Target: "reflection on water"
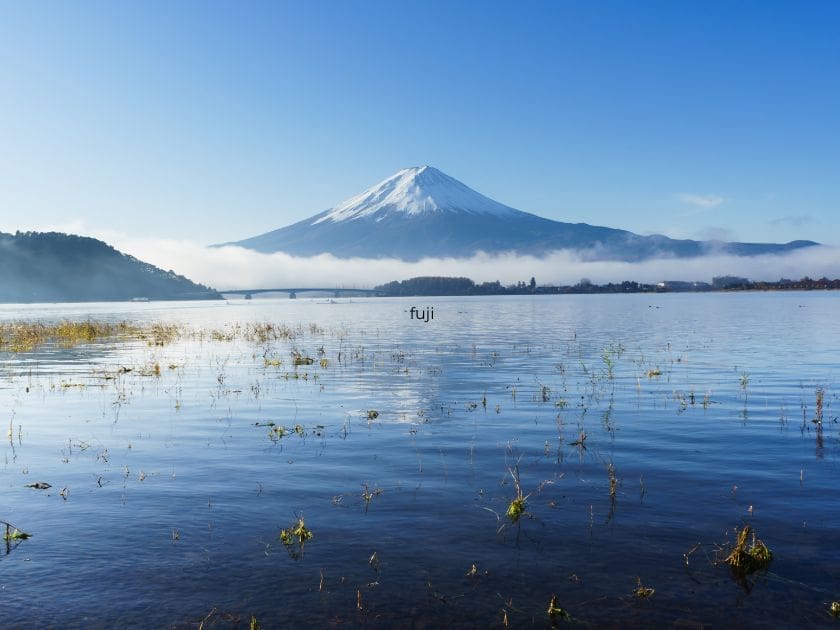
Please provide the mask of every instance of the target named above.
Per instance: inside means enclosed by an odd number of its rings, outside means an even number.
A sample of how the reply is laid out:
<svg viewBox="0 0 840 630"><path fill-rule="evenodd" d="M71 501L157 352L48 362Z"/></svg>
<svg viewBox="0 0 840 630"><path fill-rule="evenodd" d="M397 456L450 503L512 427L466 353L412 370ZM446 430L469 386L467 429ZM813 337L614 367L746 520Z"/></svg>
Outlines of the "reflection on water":
<svg viewBox="0 0 840 630"><path fill-rule="evenodd" d="M104 342L69 349L47 348L2 358L0 394L5 415L0 517L33 537L8 542L2 560L0 613L10 625L189 627L247 626L253 616L266 627L313 625L544 626L570 619L595 625L832 625L829 605L840 597L839 549L837 379L840 336L836 295L793 293L335 300L245 300L217 303L0 306L0 320L92 320L182 323L192 332L165 346ZM720 560L731 550L736 529L749 524L774 553L770 567L736 579ZM245 323L282 322L292 335L260 340L242 334ZM280 531L293 532L302 519L313 536L295 548L282 544ZM410 318L410 307L435 309L428 323Z"/></svg>

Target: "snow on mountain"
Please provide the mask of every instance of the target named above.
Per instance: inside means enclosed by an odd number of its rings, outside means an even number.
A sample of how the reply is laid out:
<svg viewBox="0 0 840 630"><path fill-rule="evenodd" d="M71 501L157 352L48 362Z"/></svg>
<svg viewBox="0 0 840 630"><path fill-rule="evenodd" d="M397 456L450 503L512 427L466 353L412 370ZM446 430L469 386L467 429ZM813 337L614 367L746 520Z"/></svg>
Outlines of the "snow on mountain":
<svg viewBox="0 0 840 630"><path fill-rule="evenodd" d="M493 200L473 190L461 182L430 166L406 168L357 195L339 204L312 223L349 221L371 216L378 222L387 216L395 214L417 215L423 213L446 211L499 216L513 216L521 212Z"/></svg>
<svg viewBox="0 0 840 630"><path fill-rule="evenodd" d="M405 169L330 209L291 225L230 244L266 253L281 252L298 256L313 256L325 253L344 258L394 258L410 261L431 257L468 257L480 252L495 254L506 252L542 256L558 250L574 250L582 259L635 261L659 257L691 257L712 253L750 256L766 253L780 253L816 244L811 241L797 241L785 244L731 243L673 239L660 235L642 236L623 230L586 224L555 221L508 207L479 193L429 165Z"/></svg>

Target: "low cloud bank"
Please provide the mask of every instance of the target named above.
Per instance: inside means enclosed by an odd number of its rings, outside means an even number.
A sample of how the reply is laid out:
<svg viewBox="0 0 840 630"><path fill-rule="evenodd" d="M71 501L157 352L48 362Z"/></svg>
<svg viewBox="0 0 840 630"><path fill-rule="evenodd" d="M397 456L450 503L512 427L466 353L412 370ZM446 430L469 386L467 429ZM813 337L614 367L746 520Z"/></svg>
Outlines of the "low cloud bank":
<svg viewBox="0 0 840 630"><path fill-rule="evenodd" d="M628 280L649 283L667 280L710 281L714 276L731 275L745 277L755 281L773 281L783 278L799 279L804 276L840 278L840 249L826 246L811 247L784 255L747 257L716 255L687 259L657 259L631 263L616 261L585 261L572 250L561 250L541 258L511 254L497 255L478 254L468 258L439 258L410 262L392 259L340 259L333 256L297 257L281 254L263 254L235 246L211 248L188 241L168 240L138 240L111 234L99 236L126 253L219 290L296 287L348 287L368 288L394 280L402 280L418 276L466 276L477 282L498 281L505 285L528 280L533 276L540 285L558 285L575 284L584 277L598 284Z"/></svg>

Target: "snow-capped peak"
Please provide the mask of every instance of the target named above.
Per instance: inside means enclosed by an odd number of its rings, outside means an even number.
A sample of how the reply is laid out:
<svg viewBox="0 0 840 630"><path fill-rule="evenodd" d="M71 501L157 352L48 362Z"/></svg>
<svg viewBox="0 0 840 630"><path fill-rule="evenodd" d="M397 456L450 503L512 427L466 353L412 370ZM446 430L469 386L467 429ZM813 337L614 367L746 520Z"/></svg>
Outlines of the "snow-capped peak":
<svg viewBox="0 0 840 630"><path fill-rule="evenodd" d="M392 214L415 215L432 212L462 212L474 214L508 215L519 214L519 211L499 203L473 190L462 183L433 167L425 166L406 168L368 189L362 193L339 204L318 218L312 225L323 222L339 222L368 217L378 221Z"/></svg>

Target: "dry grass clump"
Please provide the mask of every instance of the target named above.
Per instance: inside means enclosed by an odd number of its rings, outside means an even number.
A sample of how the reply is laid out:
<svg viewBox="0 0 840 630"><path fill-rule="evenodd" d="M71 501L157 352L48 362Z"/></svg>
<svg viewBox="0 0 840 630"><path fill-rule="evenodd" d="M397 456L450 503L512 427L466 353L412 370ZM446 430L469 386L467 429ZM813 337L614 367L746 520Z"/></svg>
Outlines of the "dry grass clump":
<svg viewBox="0 0 840 630"><path fill-rule="evenodd" d="M243 338L247 341L257 343L265 343L271 341L293 339L296 333L290 328L284 324L266 323L255 323L247 324L242 332Z"/></svg>
<svg viewBox="0 0 840 630"><path fill-rule="evenodd" d="M158 323L143 325L134 325L123 323L118 325L122 331L118 336L123 339L129 339L134 338L147 341L148 345L163 346L174 341L184 335L185 331L183 327L175 324L168 324Z"/></svg>
<svg viewBox="0 0 840 630"><path fill-rule="evenodd" d="M0 322L0 352L20 353L33 351L37 348L49 345L65 348L107 340L145 340L149 345L162 346L180 336L182 332L181 327L171 324L133 324L126 322L118 323L88 320L80 322L66 320L56 323L30 322Z"/></svg>
<svg viewBox="0 0 840 630"><path fill-rule="evenodd" d="M772 553L769 549L761 540L757 540L754 532L750 525L745 525L738 533L736 543L729 555L724 560L737 574L746 575L767 567L772 559Z"/></svg>

